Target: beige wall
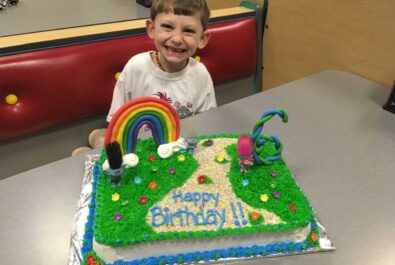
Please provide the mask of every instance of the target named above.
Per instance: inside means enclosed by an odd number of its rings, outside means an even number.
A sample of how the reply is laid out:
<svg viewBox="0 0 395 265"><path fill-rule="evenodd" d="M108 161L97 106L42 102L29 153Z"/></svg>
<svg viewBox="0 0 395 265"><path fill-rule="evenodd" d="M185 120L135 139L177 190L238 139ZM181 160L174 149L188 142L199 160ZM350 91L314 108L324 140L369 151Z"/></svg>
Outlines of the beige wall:
<svg viewBox="0 0 395 265"><path fill-rule="evenodd" d="M271 88L277 85L326 69L338 69L348 71L391 87L395 76L395 4L394 0L299 0L272 0L269 7L268 22L269 27L266 32L264 43L265 68L264 73L264 89Z"/></svg>
<svg viewBox="0 0 395 265"><path fill-rule="evenodd" d="M268 27L265 32L264 49L264 65L263 88L267 89L326 69L339 69L354 73L390 87L395 79L395 0L269 0ZM242 1L207 1L216 8L225 7L236 5ZM256 4L262 1L254 0Z"/></svg>

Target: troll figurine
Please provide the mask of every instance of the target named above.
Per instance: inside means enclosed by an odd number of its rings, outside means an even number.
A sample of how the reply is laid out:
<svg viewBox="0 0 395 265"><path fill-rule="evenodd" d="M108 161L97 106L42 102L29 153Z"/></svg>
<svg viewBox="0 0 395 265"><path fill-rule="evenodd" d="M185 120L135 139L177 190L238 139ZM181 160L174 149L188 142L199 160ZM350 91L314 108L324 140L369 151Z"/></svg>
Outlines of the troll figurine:
<svg viewBox="0 0 395 265"><path fill-rule="evenodd" d="M239 155L239 159L240 171L243 173L247 172L247 167L252 165L254 164L254 160L252 156L253 147L253 143L251 138L247 135L245 134L240 136L237 143L237 151Z"/></svg>

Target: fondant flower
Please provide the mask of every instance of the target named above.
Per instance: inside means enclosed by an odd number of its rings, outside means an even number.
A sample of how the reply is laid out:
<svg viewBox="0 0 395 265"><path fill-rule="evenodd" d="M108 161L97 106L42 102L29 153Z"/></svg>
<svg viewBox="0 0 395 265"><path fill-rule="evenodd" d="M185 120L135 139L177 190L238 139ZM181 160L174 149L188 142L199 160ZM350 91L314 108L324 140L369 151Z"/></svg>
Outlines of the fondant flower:
<svg viewBox="0 0 395 265"><path fill-rule="evenodd" d="M179 155L178 157L178 161L182 161L180 162L185 161L185 156L183 155Z"/></svg>
<svg viewBox="0 0 395 265"><path fill-rule="evenodd" d="M278 175L276 171L272 171L271 174L272 177L277 177Z"/></svg>
<svg viewBox="0 0 395 265"><path fill-rule="evenodd" d="M142 181L143 180L139 177L137 177L134 179L134 183L136 184L140 184Z"/></svg>
<svg viewBox="0 0 395 265"><path fill-rule="evenodd" d="M274 192L273 194L274 198L279 199L280 198L280 194L278 192Z"/></svg>
<svg viewBox="0 0 395 265"><path fill-rule="evenodd" d="M114 193L113 195L112 193L112 201L118 201L120 199L120 195L118 193Z"/></svg>
<svg viewBox="0 0 395 265"><path fill-rule="evenodd" d="M152 162L156 159L155 156L152 155L148 157L148 159L151 163Z"/></svg>
<svg viewBox="0 0 395 265"><path fill-rule="evenodd" d="M176 171L175 170L174 168L170 168L169 170L169 174L172 175L174 175Z"/></svg>
<svg viewBox="0 0 395 265"><path fill-rule="evenodd" d="M289 209L292 211L296 211L297 210L295 205L291 205L293 204L289 205Z"/></svg>

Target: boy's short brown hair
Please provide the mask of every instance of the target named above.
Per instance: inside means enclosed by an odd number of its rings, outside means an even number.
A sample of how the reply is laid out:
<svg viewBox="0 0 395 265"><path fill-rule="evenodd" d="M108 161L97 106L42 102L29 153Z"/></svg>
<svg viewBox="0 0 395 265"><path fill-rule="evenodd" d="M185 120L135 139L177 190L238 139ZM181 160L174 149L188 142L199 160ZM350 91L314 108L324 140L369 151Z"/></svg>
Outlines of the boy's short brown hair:
<svg viewBox="0 0 395 265"><path fill-rule="evenodd" d="M156 16L161 13L173 13L177 15L193 16L197 13L200 13L201 21L204 31L207 30L208 21L210 16L210 11L205 0L156 0L152 3L151 10L151 18L154 22Z"/></svg>

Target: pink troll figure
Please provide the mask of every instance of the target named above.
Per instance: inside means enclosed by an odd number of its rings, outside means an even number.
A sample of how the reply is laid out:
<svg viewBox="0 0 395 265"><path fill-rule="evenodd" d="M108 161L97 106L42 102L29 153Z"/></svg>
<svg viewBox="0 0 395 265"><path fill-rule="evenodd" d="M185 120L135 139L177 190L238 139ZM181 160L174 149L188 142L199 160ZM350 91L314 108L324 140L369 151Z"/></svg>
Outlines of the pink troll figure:
<svg viewBox="0 0 395 265"><path fill-rule="evenodd" d="M238 140L237 145L237 151L239 155L239 164L241 168L240 170L244 173L247 172L247 166L253 165L253 159L252 155L253 147L253 142L251 138L247 135L243 133Z"/></svg>

